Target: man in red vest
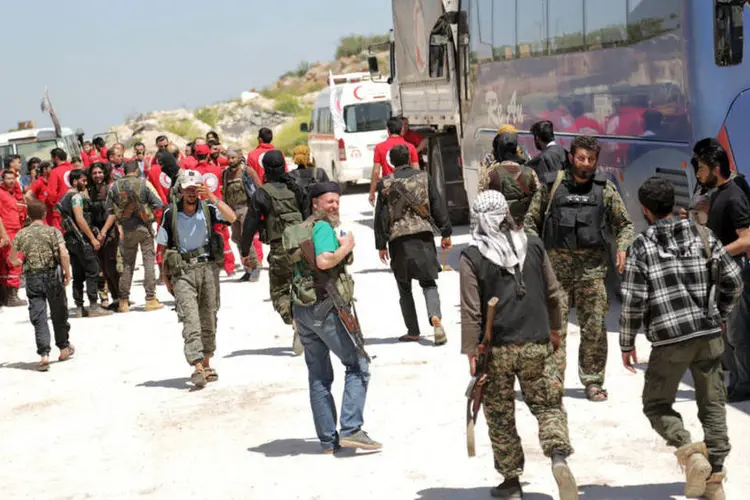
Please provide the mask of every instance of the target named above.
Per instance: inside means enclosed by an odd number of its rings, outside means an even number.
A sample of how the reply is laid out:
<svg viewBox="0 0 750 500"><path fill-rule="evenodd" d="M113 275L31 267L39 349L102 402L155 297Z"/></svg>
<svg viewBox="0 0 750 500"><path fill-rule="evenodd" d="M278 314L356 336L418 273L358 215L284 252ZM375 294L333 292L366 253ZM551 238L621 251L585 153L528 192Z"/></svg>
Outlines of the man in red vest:
<svg viewBox="0 0 750 500"><path fill-rule="evenodd" d="M10 263L11 245L17 233L23 228L26 217L26 204L22 189L16 178L15 172L11 170L4 170L2 174L2 182L0 188L0 304L12 307L24 306L28 303L17 296L20 286L20 278L22 270L20 266L15 266Z"/></svg>
<svg viewBox="0 0 750 500"><path fill-rule="evenodd" d="M55 148L50 153L52 162L54 166L51 171L49 176L47 189L48 195L46 202L47 206L47 224L61 230L62 217L56 208L56 204L71 187L69 179L70 172L74 169L68 161L67 153L62 148Z"/></svg>
<svg viewBox="0 0 750 500"><path fill-rule="evenodd" d="M258 137L258 147L248 154L247 163L248 167L252 168L258 175L262 182L264 182L264 169L262 165L262 159L266 152L277 149L271 144L273 137L273 132L269 129L264 127L259 130Z"/></svg>

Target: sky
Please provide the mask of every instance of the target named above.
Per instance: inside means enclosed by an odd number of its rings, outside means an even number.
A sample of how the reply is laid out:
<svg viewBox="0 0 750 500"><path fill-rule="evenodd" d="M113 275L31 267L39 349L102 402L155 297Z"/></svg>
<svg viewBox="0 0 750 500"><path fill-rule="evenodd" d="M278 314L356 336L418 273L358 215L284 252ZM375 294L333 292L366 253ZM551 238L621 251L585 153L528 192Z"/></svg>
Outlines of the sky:
<svg viewBox="0 0 750 500"><path fill-rule="evenodd" d="M0 0L3 48L0 82L0 132L16 127L18 121L35 120L38 127L52 126L50 118L39 110L45 86L49 89L50 99L63 126L84 129L87 138L125 121L127 116L162 109L181 107L193 108L238 97L243 91L273 83L282 73L296 68L301 61L329 61L333 59L339 38L349 34L384 34L392 27L391 0L133 0L121 1L68 0Z"/></svg>

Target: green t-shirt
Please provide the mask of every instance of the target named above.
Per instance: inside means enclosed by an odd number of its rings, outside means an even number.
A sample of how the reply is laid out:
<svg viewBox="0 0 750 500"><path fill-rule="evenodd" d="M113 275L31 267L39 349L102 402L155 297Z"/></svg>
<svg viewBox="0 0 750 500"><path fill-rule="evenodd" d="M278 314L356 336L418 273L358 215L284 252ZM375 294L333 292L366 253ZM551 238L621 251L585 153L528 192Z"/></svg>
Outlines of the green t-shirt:
<svg viewBox="0 0 750 500"><path fill-rule="evenodd" d="M315 250L316 257L323 253L329 252L333 253L340 247L334 228L326 221L317 221L314 226L312 238Z"/></svg>

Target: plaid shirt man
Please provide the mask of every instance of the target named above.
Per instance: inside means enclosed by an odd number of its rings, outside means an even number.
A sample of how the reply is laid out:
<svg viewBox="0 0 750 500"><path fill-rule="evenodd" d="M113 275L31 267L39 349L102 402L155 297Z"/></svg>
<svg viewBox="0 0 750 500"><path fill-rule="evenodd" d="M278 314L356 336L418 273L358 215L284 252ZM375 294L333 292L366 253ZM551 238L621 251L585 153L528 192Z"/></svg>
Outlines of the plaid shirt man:
<svg viewBox="0 0 750 500"><path fill-rule="evenodd" d="M722 327L739 298L743 287L740 268L724 249L720 241L706 228L708 239L712 253L710 266L706 256L705 247L693 221L667 218L658 221L636 237L628 252L622 285L623 304L620 320L620 344L622 352L632 351L635 347L635 338L640 328L644 327L648 339L655 346L668 345L703 336L720 335ZM715 299L710 305L709 296L712 286L715 291Z"/></svg>

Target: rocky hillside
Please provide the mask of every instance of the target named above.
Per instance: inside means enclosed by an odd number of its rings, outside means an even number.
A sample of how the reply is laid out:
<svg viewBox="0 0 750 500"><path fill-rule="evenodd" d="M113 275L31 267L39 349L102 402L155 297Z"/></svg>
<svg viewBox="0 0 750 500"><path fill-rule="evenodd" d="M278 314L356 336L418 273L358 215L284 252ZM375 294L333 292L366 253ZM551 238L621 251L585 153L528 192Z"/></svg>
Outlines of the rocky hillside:
<svg viewBox="0 0 750 500"><path fill-rule="evenodd" d="M327 86L329 70L336 74L363 71L367 71L367 46L371 43L381 41L383 37L350 36L343 38L337 52L338 59L330 62L300 63L297 68L280 76L278 80L261 90L238 91L238 98L193 109L158 110L128 118L125 123L111 128L128 148L140 139L151 149L158 135L163 134L180 147L211 130L215 130L226 145L237 145L247 150L255 146L258 128L267 127L274 129L276 146L287 154L297 145L307 142L306 134L299 132L299 124L309 120L312 107L319 92ZM388 52L378 52L381 68L387 68Z"/></svg>

